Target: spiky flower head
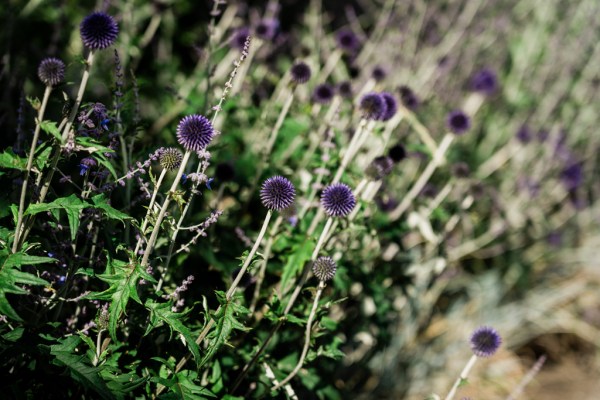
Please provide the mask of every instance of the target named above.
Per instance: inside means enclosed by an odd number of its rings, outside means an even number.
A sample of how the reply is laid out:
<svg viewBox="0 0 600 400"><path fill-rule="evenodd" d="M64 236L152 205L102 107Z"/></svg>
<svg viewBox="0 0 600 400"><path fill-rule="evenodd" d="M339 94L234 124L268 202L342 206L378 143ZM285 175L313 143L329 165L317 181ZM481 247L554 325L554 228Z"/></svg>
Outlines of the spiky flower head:
<svg viewBox="0 0 600 400"><path fill-rule="evenodd" d="M65 65L62 60L53 57L49 57L42 60L38 68L38 76L41 81L47 86L54 86L60 83L64 80L65 70Z"/></svg>
<svg viewBox="0 0 600 400"><path fill-rule="evenodd" d="M359 108L364 118L374 120L378 120L382 118L387 112L387 108L386 103L384 99L381 95L377 93L372 92L364 95L361 99L359 104Z"/></svg>
<svg viewBox="0 0 600 400"><path fill-rule="evenodd" d="M331 280L335 275L337 268L336 262L331 257L327 256L322 256L317 258L313 263L312 268L313 274L321 281L325 282Z"/></svg>
<svg viewBox="0 0 600 400"><path fill-rule="evenodd" d="M387 92L382 92L380 95L383 99L386 105L386 110L383 114L381 118L382 121L387 121L391 119L395 115L398 110L398 104L396 99L391 93Z"/></svg>
<svg viewBox="0 0 600 400"><path fill-rule="evenodd" d="M497 331L493 327L483 326L475 330L471 336L470 341L470 345L473 352L477 357L489 357L496 353L502 342L501 337Z"/></svg>
<svg viewBox="0 0 600 400"><path fill-rule="evenodd" d="M498 86L498 80L495 72L491 69L487 68L483 68L475 73L472 77L470 85L472 90L488 95L493 94L497 90Z"/></svg>
<svg viewBox="0 0 600 400"><path fill-rule="evenodd" d="M85 17L80 26L80 33L83 44L90 49L95 50L104 49L111 46L115 42L119 32L118 25L113 17L103 12L95 12Z"/></svg>
<svg viewBox="0 0 600 400"><path fill-rule="evenodd" d="M405 147L401 144L399 143L394 146L390 148L388 152L388 156L396 163L397 163L401 161L405 158L406 158L407 153Z"/></svg>
<svg viewBox="0 0 600 400"><path fill-rule="evenodd" d="M310 79L311 75L311 70L309 66L304 62L301 61L296 63L292 66L290 70L291 80L297 84L301 84L305 83Z"/></svg>
<svg viewBox="0 0 600 400"><path fill-rule="evenodd" d="M183 154L180 150L176 148L171 147L166 149L159 155L159 162L162 167L167 170L173 170L179 168L181 164L183 158Z"/></svg>
<svg viewBox="0 0 600 400"><path fill-rule="evenodd" d="M211 141L214 135L214 129L211 122L205 117L199 114L195 114L184 117L180 122L177 128L177 137L178 141L186 150L195 151L197 152L203 150Z"/></svg>
<svg viewBox="0 0 600 400"><path fill-rule="evenodd" d="M372 77L375 81L379 82L385 79L387 75L387 70L383 67L379 65L378 65L373 68L372 73Z"/></svg>
<svg viewBox="0 0 600 400"><path fill-rule="evenodd" d="M352 30L348 29L341 29L336 35L336 41L339 48L349 53L353 53L359 49L360 45L360 41Z"/></svg>
<svg viewBox="0 0 600 400"><path fill-rule="evenodd" d="M454 110L449 113L447 117L447 125L450 130L454 133L458 135L464 134L465 132L469 130L471 124L469 116L464 113L463 111L459 110Z"/></svg>
<svg viewBox="0 0 600 400"><path fill-rule="evenodd" d="M325 104L329 103L333 98L335 93L334 88L330 85L325 83L316 86L313 93L313 99L316 103Z"/></svg>
<svg viewBox="0 0 600 400"><path fill-rule="evenodd" d="M349 98L353 96L353 91L351 83L348 81L343 81L338 85L337 89L340 96L345 98Z"/></svg>
<svg viewBox="0 0 600 400"><path fill-rule="evenodd" d="M399 89L401 102L406 108L413 111L417 109L420 103L418 98L412 89L407 86L400 86Z"/></svg>
<svg viewBox="0 0 600 400"><path fill-rule="evenodd" d="M295 187L287 178L280 176L274 176L267 179L263 184L260 193L260 197L263 204L267 209L280 211L289 207L293 204L295 197Z"/></svg>
<svg viewBox="0 0 600 400"><path fill-rule="evenodd" d="M392 170L394 165L394 161L390 157L386 156L379 156L374 159L369 165L366 170L366 175L375 180L379 180L386 176L390 174Z"/></svg>
<svg viewBox="0 0 600 400"><path fill-rule="evenodd" d="M354 195L349 187L342 183L335 183L325 188L321 196L321 204L328 215L334 217L345 217L353 210L356 204L356 200Z"/></svg>
<svg viewBox="0 0 600 400"><path fill-rule="evenodd" d="M279 21L275 19L264 19L255 27L255 32L258 37L264 40L272 40L277 34L279 30Z"/></svg>

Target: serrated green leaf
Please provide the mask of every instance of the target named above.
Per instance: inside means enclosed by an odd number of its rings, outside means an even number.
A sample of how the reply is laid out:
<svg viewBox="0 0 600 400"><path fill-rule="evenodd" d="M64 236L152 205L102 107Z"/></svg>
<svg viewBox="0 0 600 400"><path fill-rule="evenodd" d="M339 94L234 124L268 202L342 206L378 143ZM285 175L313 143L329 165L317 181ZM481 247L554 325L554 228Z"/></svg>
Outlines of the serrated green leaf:
<svg viewBox="0 0 600 400"><path fill-rule="evenodd" d="M237 320L237 314L248 314L249 310L235 302L235 298L228 301L226 297L226 293L221 291L215 291L217 297L221 305L217 311L211 316L216 322L214 330L206 336L210 341L207 351L200 363L198 367L199 368L206 364L219 349L223 345L228 343L227 341L232 331L237 330L247 331L250 330Z"/></svg>
<svg viewBox="0 0 600 400"><path fill-rule="evenodd" d="M29 265L54 262L54 259L46 257L31 256L21 252L8 255L5 248L0 253L0 313L16 321L22 321L14 309L9 303L6 297L7 293L26 295L30 292L17 285L48 285L48 282L30 273L24 272L19 269L21 265Z"/></svg>
<svg viewBox="0 0 600 400"><path fill-rule="evenodd" d="M47 121L42 121L40 124L40 128L47 133L51 134L52 135L60 141L62 140L62 136L60 132L57 127L55 122L46 120Z"/></svg>
<svg viewBox="0 0 600 400"><path fill-rule="evenodd" d="M91 198L95 208L102 210L106 216L110 219L115 219L122 222L125 220L132 218L128 215L119 211L108 204L105 194L99 194Z"/></svg>
<svg viewBox="0 0 600 400"><path fill-rule="evenodd" d="M126 308L130 298L142 305L137 292L137 285L140 278L144 272L140 264L135 264L119 260L109 258L106 272L96 276L101 280L109 284L109 288L104 291L99 293L95 292L88 294L85 298L100 300L110 300L109 311L109 334L114 341L117 341L116 333L118 324L122 315L126 314Z"/></svg>
<svg viewBox="0 0 600 400"><path fill-rule="evenodd" d="M310 260L314 245L312 242L306 240L299 244L293 246L292 250L293 252L289 258L283 269L281 281L281 286L283 293L287 293L289 281L302 270L306 262Z"/></svg>
<svg viewBox="0 0 600 400"><path fill-rule="evenodd" d="M104 399L114 399L115 397L111 392L99 375L99 368L87 364L83 355L73 354L77 346L81 343L81 339L77 336L70 336L64 339L59 339L60 344L50 345L50 354L55 357L53 364L66 367L70 372L72 378L80 383L86 388L94 391Z"/></svg>
<svg viewBox="0 0 600 400"><path fill-rule="evenodd" d="M59 198L50 203L46 203L30 204L25 213L25 215L32 215L46 211L53 211L59 209L63 209L67 216L69 224L71 236L71 240L74 240L78 229L80 221L79 216L81 211L85 208L89 207L88 203L78 198L75 194L69 195L71 196Z"/></svg>
<svg viewBox="0 0 600 400"><path fill-rule="evenodd" d="M0 153L0 168L4 168L15 169L20 170L25 172L27 164L27 159L21 157L17 155L13 152L12 148L8 147L4 152Z"/></svg>
<svg viewBox="0 0 600 400"><path fill-rule="evenodd" d="M203 387L197 385L193 382L198 381L198 374L194 371L185 370L187 371L181 371L175 375L177 381L173 382L167 382L171 384L166 386L172 391L161 396L160 399L167 399L180 400L182 399L203 400L207 398L216 398L217 396L209 390Z"/></svg>
<svg viewBox="0 0 600 400"><path fill-rule="evenodd" d="M151 314L151 320L159 321L168 325L171 331L175 331L182 335L188 348L197 362L200 360L200 355L198 346L191 331L181 322L181 317L186 314L171 312L171 304L167 302L163 303L157 303L151 300L148 300L145 305Z"/></svg>

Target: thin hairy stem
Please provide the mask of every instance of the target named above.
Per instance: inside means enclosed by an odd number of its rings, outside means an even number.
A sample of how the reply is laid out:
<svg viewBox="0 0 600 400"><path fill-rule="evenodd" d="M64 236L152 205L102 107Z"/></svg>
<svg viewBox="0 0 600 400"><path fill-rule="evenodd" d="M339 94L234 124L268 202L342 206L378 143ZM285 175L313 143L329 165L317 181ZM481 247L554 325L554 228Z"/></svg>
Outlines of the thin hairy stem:
<svg viewBox="0 0 600 400"><path fill-rule="evenodd" d="M452 400L459 386L467 377L470 371L474 365L478 358L476 355L472 355L470 359L467 363L457 379L454 384L450 391L444 400Z"/></svg>
<svg viewBox="0 0 600 400"><path fill-rule="evenodd" d="M326 283L321 280L319 284L307 323L305 333L305 340L303 348L301 355L297 364L287 377L280 382L281 383L275 385L272 390L276 391L281 387L285 385L298 373L301 368L303 364L309 349L310 345L310 340L312 327L312 323L316 315L319 300L326 285Z"/></svg>
<svg viewBox="0 0 600 400"><path fill-rule="evenodd" d="M45 89L43 99L41 103L36 121L36 125L27 162L25 174L21 189L17 221L14 240L12 248L12 252L15 253L19 250L19 239L21 235L21 231L23 224L23 217L25 206L25 201L27 189L29 181L29 176L32 169L34 156L37 145L40 130L48 100L52 90L52 86L48 85Z"/></svg>

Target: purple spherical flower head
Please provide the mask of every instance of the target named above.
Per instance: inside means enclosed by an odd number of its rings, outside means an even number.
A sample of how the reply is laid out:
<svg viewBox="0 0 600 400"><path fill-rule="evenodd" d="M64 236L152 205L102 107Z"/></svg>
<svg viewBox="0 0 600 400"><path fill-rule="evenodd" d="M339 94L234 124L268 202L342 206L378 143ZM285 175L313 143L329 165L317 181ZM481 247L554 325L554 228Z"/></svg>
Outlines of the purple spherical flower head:
<svg viewBox="0 0 600 400"><path fill-rule="evenodd" d="M203 150L210 142L214 135L214 129L211 122L205 117L198 114L185 116L180 122L177 128L177 137L178 141L186 150L197 151Z"/></svg>
<svg viewBox="0 0 600 400"><path fill-rule="evenodd" d="M560 178L563 184L568 191L572 191L578 188L582 184L584 179L583 172L583 167L582 163L576 161L572 161L568 164L567 164L560 174Z"/></svg>
<svg viewBox="0 0 600 400"><path fill-rule="evenodd" d="M325 104L329 103L333 98L335 93L334 88L330 85L325 83L316 86L313 93L313 99L316 103Z"/></svg>
<svg viewBox="0 0 600 400"><path fill-rule="evenodd" d="M287 178L280 176L275 176L268 179L263 184L260 193L260 197L263 204L267 209L280 211L289 207L293 204L295 196L295 187Z"/></svg>
<svg viewBox="0 0 600 400"><path fill-rule="evenodd" d="M94 12L86 17L80 24L80 34L84 45L93 50L105 49L114 43L118 35L119 31L118 26L113 17L103 12Z"/></svg>
<svg viewBox="0 0 600 400"><path fill-rule="evenodd" d="M399 89L401 102L406 108L414 111L419 105L419 100L413 91L409 87L405 86L400 86Z"/></svg>
<svg viewBox="0 0 600 400"><path fill-rule="evenodd" d="M469 116L464 113L463 111L459 110L454 110L449 113L447 117L447 125L450 130L454 133L458 135L464 134L470 127L470 120Z"/></svg>
<svg viewBox="0 0 600 400"><path fill-rule="evenodd" d="M347 52L354 53L360 46L360 42L354 32L348 29L344 29L339 31L336 35L336 41L339 48Z"/></svg>
<svg viewBox="0 0 600 400"><path fill-rule="evenodd" d="M399 143L394 146L390 148L388 152L388 156L396 163L400 162L401 161L405 158L406 158L407 154L405 147L401 144Z"/></svg>
<svg viewBox="0 0 600 400"><path fill-rule="evenodd" d="M233 35L229 42L229 46L232 48L238 49L239 50L243 50L248 36L250 36L250 32L249 28L245 27L240 27L242 28L237 29Z"/></svg>
<svg viewBox="0 0 600 400"><path fill-rule="evenodd" d="M498 80L496 74L493 70L488 68L485 68L478 71L472 76L471 81L471 89L474 91L480 92L487 95L491 95L497 90L498 86Z"/></svg>
<svg viewBox="0 0 600 400"><path fill-rule="evenodd" d="M64 80L65 70L65 64L61 60L57 58L50 57L42 60L38 68L38 76L41 81L47 86L54 86L58 84Z"/></svg>
<svg viewBox="0 0 600 400"><path fill-rule="evenodd" d="M482 326L474 331L470 339L470 345L473 352L477 357L489 357L496 353L502 342L500 335L495 329L487 326Z"/></svg>
<svg viewBox="0 0 600 400"><path fill-rule="evenodd" d="M386 69L381 66L378 65L373 68L372 73L372 77L375 81L379 82L385 79L387 75L387 73Z"/></svg>
<svg viewBox="0 0 600 400"><path fill-rule="evenodd" d="M390 120L396 113L398 109L398 105L397 101L391 93L387 92L382 92L380 95L383 99L386 105L386 112L382 115L381 120L386 121Z"/></svg>
<svg viewBox="0 0 600 400"><path fill-rule="evenodd" d="M345 98L349 98L353 96L353 91L351 83L348 81L344 81L339 84L337 88L338 92L340 96Z"/></svg>
<svg viewBox="0 0 600 400"><path fill-rule="evenodd" d="M387 106L386 102L382 96L377 93L372 92L364 95L361 99L359 105L360 110L362 113L364 118L374 120L378 120L382 118L387 112Z"/></svg>
<svg viewBox="0 0 600 400"><path fill-rule="evenodd" d="M297 84L301 84L305 83L310 79L311 75L311 70L309 66L305 63L300 61L296 63L292 66L290 70L291 80Z"/></svg>
<svg viewBox="0 0 600 400"><path fill-rule="evenodd" d="M532 134L529 128L526 124L523 124L519 129L516 134L516 138L522 143L529 143L532 139Z"/></svg>
<svg viewBox="0 0 600 400"><path fill-rule="evenodd" d="M334 217L345 217L353 210L356 204L356 200L354 195L349 187L342 183L338 183L325 187L321 196L321 204L328 215Z"/></svg>
<svg viewBox="0 0 600 400"><path fill-rule="evenodd" d="M337 268L336 262L331 257L327 256L322 256L317 258L313 263L312 268L313 274L321 281L328 281L332 279L335 275Z"/></svg>
<svg viewBox="0 0 600 400"><path fill-rule="evenodd" d="M260 38L264 40L272 40L277 34L279 30L279 21L275 19L264 19L256 26L255 31L256 35Z"/></svg>

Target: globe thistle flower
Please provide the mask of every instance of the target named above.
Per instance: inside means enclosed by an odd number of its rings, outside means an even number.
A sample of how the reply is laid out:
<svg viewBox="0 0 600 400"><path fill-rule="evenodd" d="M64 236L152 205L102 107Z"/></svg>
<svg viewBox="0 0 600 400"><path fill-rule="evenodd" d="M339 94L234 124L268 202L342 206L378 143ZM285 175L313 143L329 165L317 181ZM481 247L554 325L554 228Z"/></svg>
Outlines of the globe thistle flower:
<svg viewBox="0 0 600 400"><path fill-rule="evenodd" d="M162 168L168 170L173 170L179 168L181 164L183 158L183 154L180 150L176 148L171 147L166 149L159 155L159 162Z"/></svg>
<svg viewBox="0 0 600 400"><path fill-rule="evenodd" d="M480 92L487 95L491 95L497 90L498 86L498 80L495 72L491 69L487 68L483 68L474 74L471 79L470 86L473 91Z"/></svg>
<svg viewBox="0 0 600 400"><path fill-rule="evenodd" d="M231 38L228 45L232 48L240 50L240 51L244 49L247 37L250 36L250 31L248 27L241 27L236 30Z"/></svg>
<svg viewBox="0 0 600 400"><path fill-rule="evenodd" d="M451 171L453 175L459 178L467 178L470 174L470 169L468 164L464 162L461 161L456 163L451 166Z"/></svg>
<svg viewBox="0 0 600 400"><path fill-rule="evenodd" d="M275 19L264 19L256 26L255 31L256 35L260 38L264 40L271 40L277 35L279 28L279 21Z"/></svg>
<svg viewBox="0 0 600 400"><path fill-rule="evenodd" d="M463 111L459 110L454 110L449 113L447 117L447 125L450 130L454 133L458 135L464 134L469 129L471 124L469 116L464 113Z"/></svg>
<svg viewBox="0 0 600 400"><path fill-rule="evenodd" d="M582 163L576 161L572 161L564 167L560 174L560 179L563 185L568 191L572 191L578 188L582 184L584 179L583 172Z"/></svg>
<svg viewBox="0 0 600 400"><path fill-rule="evenodd" d="M313 274L321 281L325 282L331 280L335 275L337 268L336 262L331 257L327 256L318 257L313 263L312 268Z"/></svg>
<svg viewBox="0 0 600 400"><path fill-rule="evenodd" d="M316 103L325 104L329 103L333 98L335 93L334 89L331 85L327 84L321 84L316 86L313 92L313 99Z"/></svg>
<svg viewBox="0 0 600 400"><path fill-rule="evenodd" d="M344 29L337 32L336 37L336 41L339 48L347 52L352 53L356 52L360 46L360 42L354 32L349 29Z"/></svg>
<svg viewBox="0 0 600 400"><path fill-rule="evenodd" d="M405 86L400 86L399 89L400 95L400 99L403 105L408 109L413 111L417 109L420 103L418 98L414 92L409 87Z"/></svg>
<svg viewBox="0 0 600 400"><path fill-rule="evenodd" d="M387 111L387 107L386 103L384 99L381 95L377 93L372 92L364 95L361 99L359 104L359 108L362 113L364 118L368 119L375 120L381 119L383 115L385 115Z"/></svg>
<svg viewBox="0 0 600 400"><path fill-rule="evenodd" d="M80 24L80 33L83 44L87 47L93 50L97 50L104 49L111 46L115 42L119 32L118 26L113 17L103 12L94 12L86 17Z"/></svg>
<svg viewBox="0 0 600 400"><path fill-rule="evenodd" d="M520 142L525 144L530 142L532 139L532 134L529 128L526 124L523 124L519 129L516 134L516 137Z"/></svg>
<svg viewBox="0 0 600 400"><path fill-rule="evenodd" d="M387 92L382 92L380 95L383 99L386 105L386 109L381 118L382 121L387 121L391 119L396 113L398 109L398 105L397 101L391 93Z"/></svg>
<svg viewBox="0 0 600 400"><path fill-rule="evenodd" d="M387 75L387 73L386 69L381 66L378 65L373 68L371 76L375 81L379 82L385 79Z"/></svg>
<svg viewBox="0 0 600 400"><path fill-rule="evenodd" d="M477 357L489 357L496 353L502 342L500 335L493 327L483 326L474 331L470 339L470 345L473 352Z"/></svg>
<svg viewBox="0 0 600 400"><path fill-rule="evenodd" d="M339 84L337 88L339 95L344 98L351 98L353 95L353 91L351 83L348 81L344 81Z"/></svg>
<svg viewBox="0 0 600 400"><path fill-rule="evenodd" d="M407 154L405 147L401 144L399 143L389 149L388 152L388 157L389 157L396 163L400 162L401 161L405 158L406 158Z"/></svg>
<svg viewBox="0 0 600 400"><path fill-rule="evenodd" d="M49 57L42 60L38 68L38 76L41 81L47 86L55 86L60 83L64 80L65 70L65 65L62 60L53 57Z"/></svg>
<svg viewBox="0 0 600 400"><path fill-rule="evenodd" d="M280 211L289 207L293 204L295 197L295 187L287 178L280 176L275 176L267 179L263 184L260 193L260 197L263 204L267 209Z"/></svg>
<svg viewBox="0 0 600 400"><path fill-rule="evenodd" d="M354 195L349 187L342 183L338 183L325 187L321 196L321 204L328 215L332 217L345 217L353 210L356 204L356 200Z"/></svg>
<svg viewBox="0 0 600 400"><path fill-rule="evenodd" d="M211 122L205 117L198 114L185 116L180 122L177 128L177 137L178 141L186 150L195 151L197 152L204 149L211 141L214 135L214 129Z"/></svg>
<svg viewBox="0 0 600 400"><path fill-rule="evenodd" d="M375 180L379 180L390 174L393 168L394 164L393 160L387 156L379 156L374 159L369 165L366 170L366 175Z"/></svg>
<svg viewBox="0 0 600 400"><path fill-rule="evenodd" d="M297 84L301 84L305 83L310 79L311 75L311 70L309 66L305 63L300 61L296 63L292 66L290 70L291 80Z"/></svg>

